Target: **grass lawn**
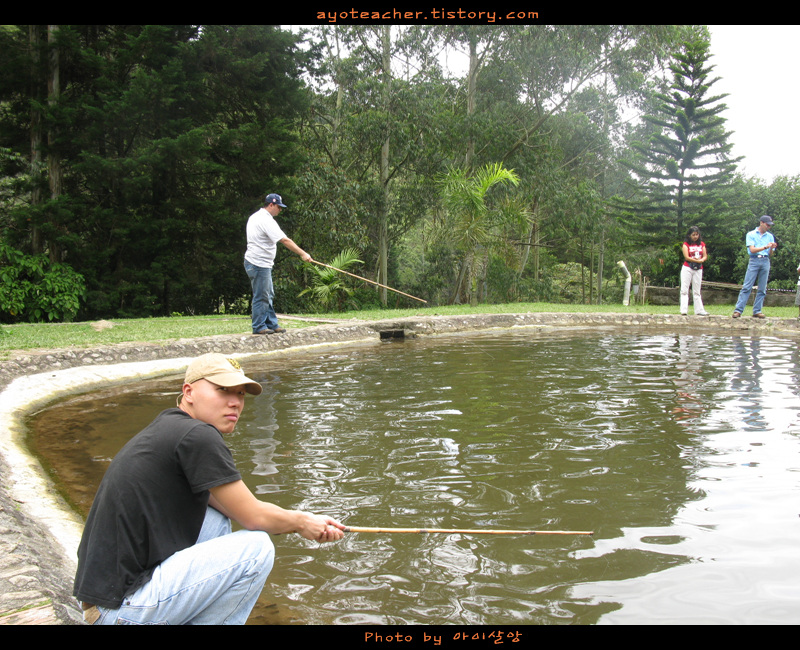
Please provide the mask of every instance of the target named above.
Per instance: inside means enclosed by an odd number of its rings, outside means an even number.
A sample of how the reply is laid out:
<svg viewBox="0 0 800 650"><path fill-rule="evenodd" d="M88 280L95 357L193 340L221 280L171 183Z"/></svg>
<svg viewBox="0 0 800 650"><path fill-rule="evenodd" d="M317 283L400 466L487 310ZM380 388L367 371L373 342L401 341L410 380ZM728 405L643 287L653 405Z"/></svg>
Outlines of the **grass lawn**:
<svg viewBox="0 0 800 650"><path fill-rule="evenodd" d="M90 347L129 342L155 342L229 334L250 334L250 316L221 316L173 317L139 319L117 319L109 321L114 326L102 328L91 322L0 325L0 359L8 358L13 351L75 347ZM281 319L281 327L298 328L320 324L311 319L332 320L377 320L413 316L455 315L485 313L565 312L678 314L677 306L632 305L627 307L620 305L593 305L530 303L511 303L498 305L419 307L406 309L378 310L325 314L302 314L303 320ZM770 307L764 310L769 317L798 318L797 307ZM732 305L709 305L706 310L713 315L731 316ZM749 317L749 306L744 317Z"/></svg>

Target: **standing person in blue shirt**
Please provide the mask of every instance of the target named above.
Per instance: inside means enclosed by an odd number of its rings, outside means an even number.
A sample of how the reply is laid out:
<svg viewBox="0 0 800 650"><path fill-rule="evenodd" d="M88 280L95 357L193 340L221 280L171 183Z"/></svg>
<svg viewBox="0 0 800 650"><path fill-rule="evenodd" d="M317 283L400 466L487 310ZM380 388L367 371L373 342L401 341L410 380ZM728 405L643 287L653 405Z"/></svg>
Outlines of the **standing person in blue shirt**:
<svg viewBox="0 0 800 650"><path fill-rule="evenodd" d="M795 300L794 304L800 308L800 277L799 278L798 276L797 288ZM797 270L799 276L800 276L800 264L799 263ZM800 318L800 313L799 311L798 318L799 320Z"/></svg>
<svg viewBox="0 0 800 650"><path fill-rule="evenodd" d="M742 314L755 284L759 287L754 301L752 317L762 319L766 317L761 311L765 297L770 269L770 256L777 247L773 235L769 231L773 224L772 218L766 215L761 217L759 227L747 234L746 239L746 244L750 257L743 285L737 302L732 317L739 318Z"/></svg>
<svg viewBox="0 0 800 650"><path fill-rule="evenodd" d="M280 195L272 193L265 197L265 206L250 216L246 227L247 249L244 258L244 266L250 280L253 294L252 303L252 334L263 335L284 332L284 328L279 327L273 304L274 292L272 280L272 270L277 250L277 243L280 243L307 262L313 261L312 257L286 236L275 219L285 206Z"/></svg>

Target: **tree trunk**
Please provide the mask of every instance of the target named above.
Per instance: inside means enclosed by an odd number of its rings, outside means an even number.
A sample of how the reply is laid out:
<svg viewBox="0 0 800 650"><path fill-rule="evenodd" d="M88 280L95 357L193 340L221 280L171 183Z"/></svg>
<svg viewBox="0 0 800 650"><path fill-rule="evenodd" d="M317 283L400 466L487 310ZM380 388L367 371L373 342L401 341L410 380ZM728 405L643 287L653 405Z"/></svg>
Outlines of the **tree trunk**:
<svg viewBox="0 0 800 650"><path fill-rule="evenodd" d="M463 291L463 287L465 280L469 275L470 263L468 257L465 257L462 261L456 280L453 292L451 295L450 303L451 305L462 304L461 298Z"/></svg>
<svg viewBox="0 0 800 650"><path fill-rule="evenodd" d="M42 164L43 119L41 111L36 105L41 102L41 48L42 30L40 25L29 25L29 42L31 58L31 81L30 96L32 105L30 119L30 169L32 181L31 204L35 206L42 203L42 195L40 179ZM41 254L44 250L44 242L37 224L33 223L31 229L31 248L34 255Z"/></svg>
<svg viewBox="0 0 800 650"><path fill-rule="evenodd" d="M47 87L48 91L48 104L51 108L57 106L60 96L60 69L59 52L55 42L59 26L48 25L48 42L49 46ZM62 193L62 169L60 157L56 152L56 145L57 135L55 131L55 127L51 125L48 129L48 142L47 167L51 201L59 198ZM61 247L50 240L48 248L50 260L55 263L63 261Z"/></svg>
<svg viewBox="0 0 800 650"><path fill-rule="evenodd" d="M334 30L334 34L336 50L335 56L331 53L331 58L334 62L334 82L336 86L336 98L335 109L333 119L331 144L330 149L330 156L332 165L337 166L338 162L339 143L341 136L340 128L342 123L342 111L344 95L344 88L341 79L341 60L339 38L338 31Z"/></svg>
<svg viewBox="0 0 800 650"><path fill-rule="evenodd" d="M600 180L600 184L601 196L603 200L603 210L600 221L600 227L598 247L598 256L596 282L597 282L596 293L596 304L602 304L602 297L604 266L605 239L606 229L607 212L605 208L606 186L606 170L608 166L607 154L607 150L604 145L603 154L603 165ZM609 124L608 115L608 73L607 70L604 76L603 99L603 128L606 144L608 141ZM606 48L604 45L604 55Z"/></svg>
<svg viewBox="0 0 800 650"><path fill-rule="evenodd" d="M477 45L475 41L471 39L469 43L469 75L467 78L467 124L471 124L473 115L475 114L475 97L477 93L478 77L478 58ZM467 171L472 170L472 163L475 156L475 138L470 134L467 139L467 155L465 160Z"/></svg>
<svg viewBox="0 0 800 650"><path fill-rule="evenodd" d="M474 115L476 106L476 94L477 78L479 70L477 51L477 38L471 38L469 44L470 51L469 56L469 64L467 94L467 121L470 125ZM467 148L465 160L465 166L468 173L472 168L474 155L475 145L474 137L470 134L467 140Z"/></svg>
<svg viewBox="0 0 800 650"><path fill-rule="evenodd" d="M478 295L478 303L484 303L488 301L488 281L489 257L489 250L485 249L483 253L483 257Z"/></svg>
<svg viewBox="0 0 800 650"><path fill-rule="evenodd" d="M596 280L596 304L602 304L602 288L604 268L605 231L605 213L601 224L599 245Z"/></svg>
<svg viewBox="0 0 800 650"><path fill-rule="evenodd" d="M380 172L380 181L383 193L379 217L378 248L378 275L377 282L388 286L388 229L389 189L389 165L390 143L389 126L387 123L387 134L381 149ZM384 100L388 117L391 95L391 26L385 25L382 30L382 60L384 83ZM381 304L387 306L387 288L379 287Z"/></svg>
<svg viewBox="0 0 800 650"><path fill-rule="evenodd" d="M523 250L521 254L518 277L521 278L524 272L531 254L531 250L533 247L534 237L537 227L537 222L538 198L533 199L532 217L527 240L523 246Z"/></svg>

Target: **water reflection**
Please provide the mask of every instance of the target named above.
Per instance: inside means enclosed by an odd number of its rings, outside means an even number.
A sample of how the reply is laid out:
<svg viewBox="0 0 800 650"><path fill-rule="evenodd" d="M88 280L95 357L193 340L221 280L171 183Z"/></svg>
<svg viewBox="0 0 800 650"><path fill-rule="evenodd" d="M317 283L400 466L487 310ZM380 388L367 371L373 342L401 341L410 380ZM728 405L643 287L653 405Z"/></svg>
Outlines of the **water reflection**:
<svg viewBox="0 0 800 650"><path fill-rule="evenodd" d="M684 336L676 336L675 341L679 356L676 362L676 369L679 375L673 380L677 388L676 395L676 406L671 410L675 420L685 426L691 426L693 422L703 414L706 409L699 392L702 388L703 379L701 371L708 357L707 339L697 336L688 337Z"/></svg>
<svg viewBox="0 0 800 650"><path fill-rule="evenodd" d="M699 335L660 335L606 331L533 334L523 331L421 340L269 360L269 367L246 369L266 385L264 394L250 403L229 443L250 488L282 506L327 513L355 526L596 530L595 538L384 535L348 535L341 543L321 547L291 535L277 539L278 561L252 622L341 623L474 623L717 622L794 622L800 620L797 547L798 428L797 351L792 341ZM40 414L35 423L35 445L52 460L85 510L108 458L159 411L174 402L175 379L132 390L77 398Z"/></svg>
<svg viewBox="0 0 800 650"><path fill-rule="evenodd" d="M686 486L700 497L682 504L669 526L653 528L624 528L620 536L598 541L594 548L579 552L579 557L611 558L664 543L664 550L692 560L661 571L621 580L589 582L574 587L572 596L596 603L618 601L619 607L599 620L606 623L791 623L799 621L800 593L796 590L800 564L791 549L800 541L796 495L798 484L798 440L797 351L794 343L770 338L754 339L736 336L726 339L677 336L681 356L678 403L673 416L696 433L697 444L686 446L682 455L690 469Z"/></svg>
<svg viewBox="0 0 800 650"><path fill-rule="evenodd" d="M735 370L730 383L731 392L738 394L743 414L742 419L747 430L758 430L764 428L766 424L762 411L762 381L763 377L761 339L746 340L741 337L734 337Z"/></svg>

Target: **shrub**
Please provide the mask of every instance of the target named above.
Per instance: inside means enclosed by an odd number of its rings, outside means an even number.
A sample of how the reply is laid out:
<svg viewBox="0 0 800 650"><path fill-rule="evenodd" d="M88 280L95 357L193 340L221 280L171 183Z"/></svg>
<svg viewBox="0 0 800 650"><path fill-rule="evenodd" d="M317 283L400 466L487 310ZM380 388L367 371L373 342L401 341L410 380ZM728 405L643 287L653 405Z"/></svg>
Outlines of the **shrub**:
<svg viewBox="0 0 800 650"><path fill-rule="evenodd" d="M71 321L78 311L80 301L85 295L86 289L83 277L66 264L51 263L45 255L27 255L3 243L0 243L0 321L10 322Z"/></svg>

